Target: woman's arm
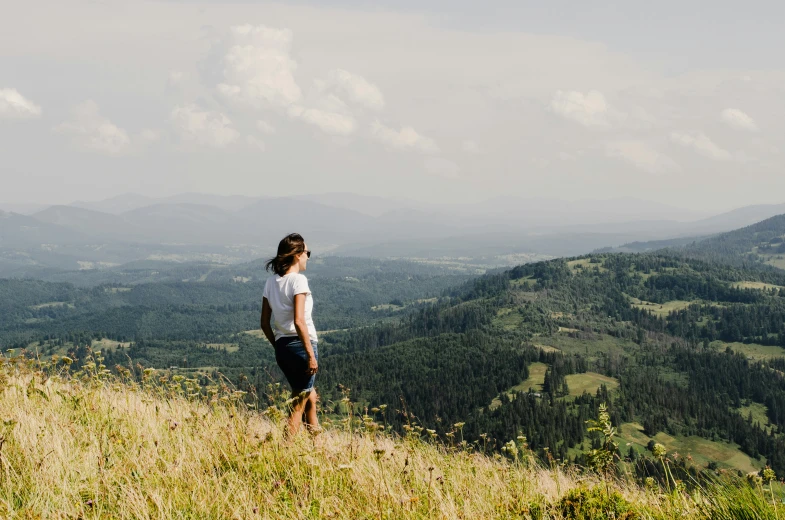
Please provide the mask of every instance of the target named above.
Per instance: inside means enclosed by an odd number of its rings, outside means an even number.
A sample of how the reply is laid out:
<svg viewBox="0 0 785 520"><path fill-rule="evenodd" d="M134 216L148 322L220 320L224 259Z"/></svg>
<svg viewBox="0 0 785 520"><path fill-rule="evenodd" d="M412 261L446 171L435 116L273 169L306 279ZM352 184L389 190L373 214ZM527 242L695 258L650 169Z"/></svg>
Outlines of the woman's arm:
<svg viewBox="0 0 785 520"><path fill-rule="evenodd" d="M308 356L308 369L310 374L315 374L318 369L318 364L314 354L310 339L309 333L305 319L305 309L306 293L303 293L294 295L294 324L300 339L303 344Z"/></svg>
<svg viewBox="0 0 785 520"><path fill-rule="evenodd" d="M269 342L273 345L275 345L275 336L271 326L271 321L272 311L267 298L263 298L262 313L261 312L260 325L262 330Z"/></svg>

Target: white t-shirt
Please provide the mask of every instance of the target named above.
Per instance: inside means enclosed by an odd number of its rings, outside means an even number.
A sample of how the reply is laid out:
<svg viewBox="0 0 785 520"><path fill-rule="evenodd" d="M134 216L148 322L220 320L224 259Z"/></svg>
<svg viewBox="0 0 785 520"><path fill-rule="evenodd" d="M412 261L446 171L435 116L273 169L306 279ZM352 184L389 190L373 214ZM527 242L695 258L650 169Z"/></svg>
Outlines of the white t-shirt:
<svg viewBox="0 0 785 520"><path fill-rule="evenodd" d="M272 310L273 318L273 328L276 340L281 337L298 335L294 323L294 295L305 293L305 319L311 341L317 341L316 330L312 318L313 300L307 279L304 275L297 273L291 273L283 276L275 275L268 278L265 285L263 296L267 299Z"/></svg>

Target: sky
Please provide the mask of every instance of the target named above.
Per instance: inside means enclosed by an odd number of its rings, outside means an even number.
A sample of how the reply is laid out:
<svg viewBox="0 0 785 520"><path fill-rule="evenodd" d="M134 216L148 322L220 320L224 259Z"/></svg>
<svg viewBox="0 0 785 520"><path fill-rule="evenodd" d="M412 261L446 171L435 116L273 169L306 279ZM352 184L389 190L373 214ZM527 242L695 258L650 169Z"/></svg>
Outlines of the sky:
<svg viewBox="0 0 785 520"><path fill-rule="evenodd" d="M703 211L717 211L752 204L785 202L785 36L785 3L756 1L562 2L423 0L253 2L118 0L0 0L0 202L53 204L105 198L126 192L164 196L184 192L269 196L345 192L439 202L465 202L502 196L574 199L640 198Z"/></svg>

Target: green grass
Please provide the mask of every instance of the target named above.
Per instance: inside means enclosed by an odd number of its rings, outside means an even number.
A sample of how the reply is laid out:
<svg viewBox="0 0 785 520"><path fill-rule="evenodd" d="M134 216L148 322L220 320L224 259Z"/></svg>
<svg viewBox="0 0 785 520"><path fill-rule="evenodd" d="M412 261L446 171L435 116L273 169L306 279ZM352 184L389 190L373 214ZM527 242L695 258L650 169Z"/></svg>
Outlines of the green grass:
<svg viewBox="0 0 785 520"><path fill-rule="evenodd" d="M769 289L785 289L785 287L777 285L760 282L748 281L743 281L741 282L736 282L731 285L735 288L764 290L763 289L771 290Z"/></svg>
<svg viewBox="0 0 785 520"><path fill-rule="evenodd" d="M558 349L567 354L579 354L584 356L593 361L602 356L630 354L640 349L640 347L632 341L597 333L592 333L589 337L577 338L571 337L566 334L562 333L549 336L538 336L536 339L538 346Z"/></svg>
<svg viewBox="0 0 785 520"><path fill-rule="evenodd" d="M129 287L111 287L109 288L105 288L104 291L110 293L114 294L122 292L130 292L132 289Z"/></svg>
<svg viewBox="0 0 785 520"><path fill-rule="evenodd" d="M765 465L760 461L752 458L740 451L737 445L729 443L712 441L698 436L682 437L674 437L662 432L657 433L654 437L647 436L643 431L643 427L637 423L624 423L619 428L619 442L622 453L626 453L630 446L640 453L648 453L646 447L650 440L663 444L670 454L677 453L682 457L691 457L694 464L704 467L711 461L715 462L721 467L740 470L746 473L757 471Z"/></svg>
<svg viewBox="0 0 785 520"><path fill-rule="evenodd" d="M75 308L74 304L67 302L48 302L40 304L31 306L28 308L35 310L52 307L62 307L64 306L70 308Z"/></svg>
<svg viewBox="0 0 785 520"><path fill-rule="evenodd" d="M769 434L772 428L767 415L767 407L761 403L751 402L749 405L741 407L737 409L740 415L746 419L751 413L753 422L759 423L761 427Z"/></svg>
<svg viewBox="0 0 785 520"><path fill-rule="evenodd" d="M547 369L547 365L543 363L532 363L529 367L529 376L527 379L511 388L507 392L510 397L512 397L514 392L527 392L530 390L533 392L541 392L544 381L545 374ZM489 407L492 411L497 408L502 404L498 397L493 399Z"/></svg>
<svg viewBox="0 0 785 520"><path fill-rule="evenodd" d="M567 262L568 267L572 270L573 273L589 271L590 273L596 269L600 272L607 272L607 268L603 267L603 263L591 263L590 259L585 259L574 260Z"/></svg>
<svg viewBox="0 0 785 520"><path fill-rule="evenodd" d="M655 316L662 317L667 316L670 312L677 311L684 309L696 302L692 301L688 301L676 300L660 304L637 299L638 298L631 298L631 305L636 308L652 312Z"/></svg>
<svg viewBox="0 0 785 520"><path fill-rule="evenodd" d="M569 388L570 396L579 396L586 392L590 394L595 394L598 389L603 385L607 387L609 391L615 390L619 385L618 379L593 372L587 372L585 373L567 375L565 379Z"/></svg>
<svg viewBox="0 0 785 520"><path fill-rule="evenodd" d="M497 311L497 315L493 320L493 325L501 328L505 330L514 330L518 329L524 320L523 316L514 308L502 308Z"/></svg>
<svg viewBox="0 0 785 520"><path fill-rule="evenodd" d="M736 352L741 353L750 358L756 360L763 360L781 357L785 357L785 349L778 346L763 345L751 343L750 344L735 342L730 343L719 341L714 341L709 345L713 348L722 351L729 347Z"/></svg>
<svg viewBox="0 0 785 520"><path fill-rule="evenodd" d="M764 260L766 264L785 270L785 255L780 254L774 255L770 255L764 254L760 255Z"/></svg>
<svg viewBox="0 0 785 520"><path fill-rule="evenodd" d="M206 343L205 346L209 348L216 349L226 349L227 352L231 353L239 351L239 345L231 343Z"/></svg>

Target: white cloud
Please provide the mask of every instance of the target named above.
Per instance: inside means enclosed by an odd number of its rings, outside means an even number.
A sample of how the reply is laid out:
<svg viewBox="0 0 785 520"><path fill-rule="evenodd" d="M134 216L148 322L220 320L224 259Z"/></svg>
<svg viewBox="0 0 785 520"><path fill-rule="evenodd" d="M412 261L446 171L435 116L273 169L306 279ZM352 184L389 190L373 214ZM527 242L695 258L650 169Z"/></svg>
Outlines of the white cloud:
<svg viewBox="0 0 785 520"><path fill-rule="evenodd" d="M440 157L427 157L424 161L425 169L430 173L437 176L448 178L456 178L460 170L456 163Z"/></svg>
<svg viewBox="0 0 785 520"><path fill-rule="evenodd" d="M254 148L263 152L266 148L265 143L260 139L252 135L246 135L246 143L249 147Z"/></svg>
<svg viewBox="0 0 785 520"><path fill-rule="evenodd" d="M670 171L679 170L679 166L673 160L661 153L655 148L647 142L639 140L619 140L605 144L605 153L607 157L616 158L623 160L635 166L644 171L651 173L662 173Z"/></svg>
<svg viewBox="0 0 785 520"><path fill-rule="evenodd" d="M225 81L217 86L218 92L230 100L257 108L276 107L288 107L300 100L302 93L294 77L297 65L290 55L292 32L287 29L277 29L264 26L240 25L231 28L231 45L224 59L223 75Z"/></svg>
<svg viewBox="0 0 785 520"><path fill-rule="evenodd" d="M585 94L575 91L566 92L558 90L551 101L550 108L557 114L567 119L569 119L588 127L597 126L608 126L608 117L609 107L602 93L592 90Z"/></svg>
<svg viewBox="0 0 785 520"><path fill-rule="evenodd" d="M231 120L222 113L203 110L195 105L191 104L183 106L176 106L171 113L170 119L184 140L190 141L218 148L223 148L237 140L239 133L233 126Z"/></svg>
<svg viewBox="0 0 785 520"><path fill-rule="evenodd" d="M703 133L689 134L677 132L671 132L671 140L675 143L685 147L692 148L698 153L710 159L721 161L726 161L732 159L732 154L719 146Z"/></svg>
<svg viewBox="0 0 785 520"><path fill-rule="evenodd" d="M293 117L300 119L319 128L326 133L333 135L344 136L350 135L355 131L356 123L352 117L344 114L312 108L308 109L299 106L295 106L290 109L289 114Z"/></svg>
<svg viewBox="0 0 785 520"><path fill-rule="evenodd" d="M139 134L139 138L143 141L149 143L156 142L162 139L162 131L158 129L153 129L147 128L142 130Z"/></svg>
<svg viewBox="0 0 785 520"><path fill-rule="evenodd" d="M327 88L332 87L348 96L351 101L358 103L370 109L379 111L384 108L385 103L384 98L380 90L375 84L371 83L361 76L342 69L335 69L329 72L327 81L316 83L319 88Z"/></svg>
<svg viewBox="0 0 785 520"><path fill-rule="evenodd" d="M256 125L257 129L263 133L269 135L275 134L276 130L274 126L267 122L263 120L257 120Z"/></svg>
<svg viewBox="0 0 785 520"><path fill-rule="evenodd" d="M402 127L401 130L397 131L382 124L378 120L371 124L371 130L373 138L382 143L393 148L404 150L416 150L425 153L438 153L439 149L435 142L431 139L421 135L411 127L407 126Z"/></svg>
<svg viewBox="0 0 785 520"><path fill-rule="evenodd" d="M10 88L2 88L0 91L0 119L30 119L40 117L42 111L41 107L37 105L20 94L16 89Z"/></svg>
<svg viewBox="0 0 785 520"><path fill-rule="evenodd" d="M120 155L129 151L131 147L131 140L127 132L114 124L100 113L98 105L93 100L88 100L73 108L71 119L53 128L58 133L71 136L73 144L82 148L107 155Z"/></svg>
<svg viewBox="0 0 785 520"><path fill-rule="evenodd" d="M479 154L480 150L479 146L475 141L471 140L465 140L462 144L463 151L469 154Z"/></svg>
<svg viewBox="0 0 785 520"><path fill-rule="evenodd" d="M733 128L750 131L757 131L758 128L754 120L746 113L738 109L728 108L722 111L721 116L722 120Z"/></svg>

